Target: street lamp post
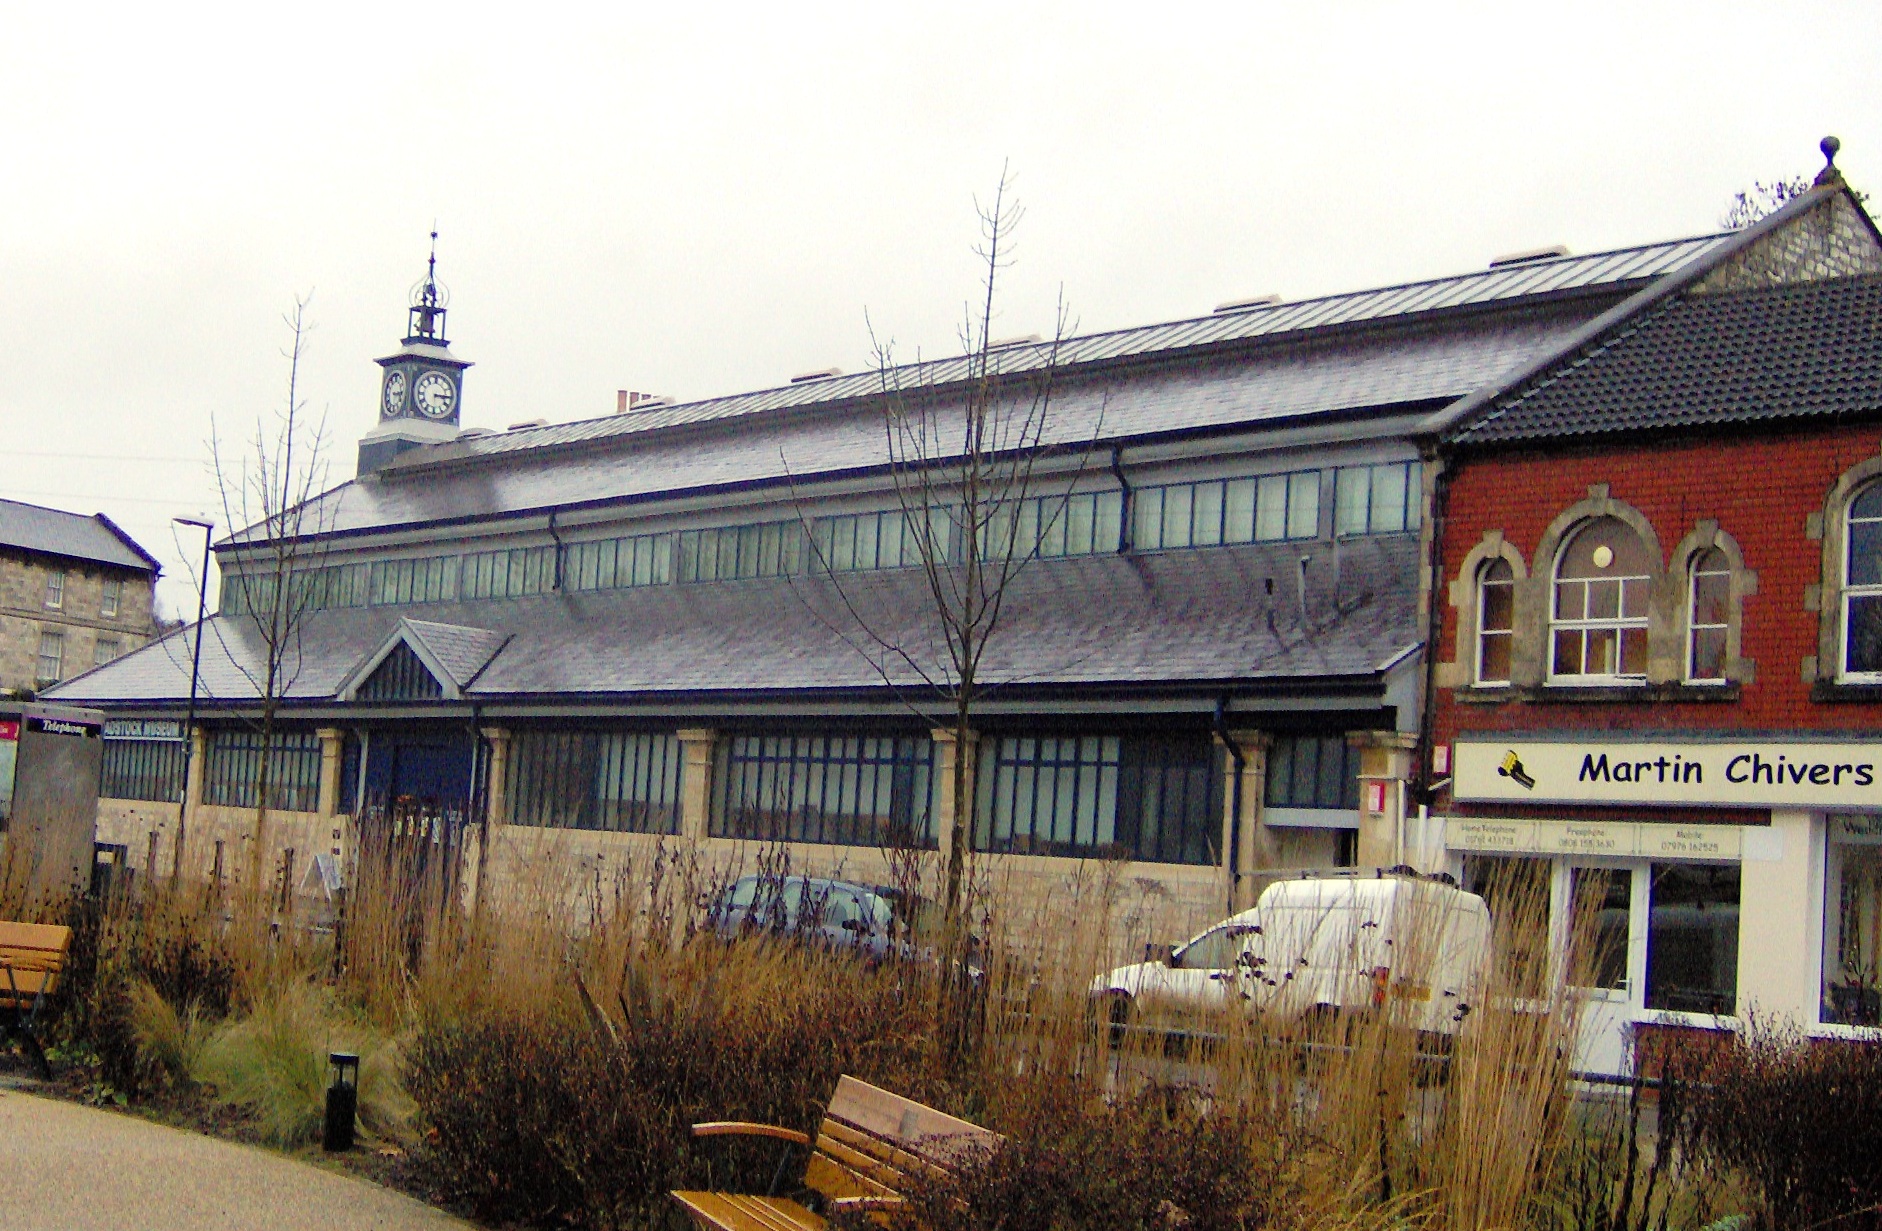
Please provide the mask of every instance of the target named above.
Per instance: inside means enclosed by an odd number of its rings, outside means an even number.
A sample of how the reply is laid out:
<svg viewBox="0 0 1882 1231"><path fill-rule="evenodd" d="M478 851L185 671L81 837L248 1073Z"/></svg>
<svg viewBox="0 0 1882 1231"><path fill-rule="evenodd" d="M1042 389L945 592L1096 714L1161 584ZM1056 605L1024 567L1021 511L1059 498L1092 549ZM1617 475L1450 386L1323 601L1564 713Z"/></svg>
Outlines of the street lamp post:
<svg viewBox="0 0 1882 1231"><path fill-rule="evenodd" d="M194 720L200 674L203 626L206 615L207 576L210 564L214 522L186 517L174 517L173 522L202 529L204 533L204 549L199 581L199 608L196 622L188 702L184 730L183 788L173 853L172 884L180 884L183 868L188 792L194 745Z"/></svg>

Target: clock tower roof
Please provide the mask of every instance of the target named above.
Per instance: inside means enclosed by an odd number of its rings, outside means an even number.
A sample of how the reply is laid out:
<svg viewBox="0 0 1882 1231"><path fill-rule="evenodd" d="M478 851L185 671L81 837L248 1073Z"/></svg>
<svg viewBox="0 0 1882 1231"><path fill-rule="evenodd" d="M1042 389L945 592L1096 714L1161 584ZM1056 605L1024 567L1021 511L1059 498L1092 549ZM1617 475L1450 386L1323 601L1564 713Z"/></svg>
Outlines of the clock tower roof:
<svg viewBox="0 0 1882 1231"><path fill-rule="evenodd" d="M456 437L459 427L463 374L471 364L452 355L444 329L449 294L436 278L436 231L424 278L411 290L408 331L397 351L374 360L383 370L378 425L359 442L359 474L366 474L410 448L448 442Z"/></svg>

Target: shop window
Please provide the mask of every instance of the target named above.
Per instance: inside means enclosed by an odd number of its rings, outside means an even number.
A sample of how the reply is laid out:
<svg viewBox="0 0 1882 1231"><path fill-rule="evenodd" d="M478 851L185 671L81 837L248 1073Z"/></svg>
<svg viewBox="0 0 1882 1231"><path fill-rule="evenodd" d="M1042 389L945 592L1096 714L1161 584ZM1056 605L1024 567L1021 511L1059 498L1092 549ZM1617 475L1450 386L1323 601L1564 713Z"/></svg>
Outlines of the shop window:
<svg viewBox="0 0 1882 1231"><path fill-rule="evenodd" d="M1549 915L1552 866L1549 860L1525 856L1471 855L1464 860L1463 888L1483 899L1490 913L1494 932L1496 976L1500 988L1523 997L1544 996L1549 965Z"/></svg>
<svg viewBox="0 0 1882 1231"><path fill-rule="evenodd" d="M1569 964L1570 978L1574 985L1609 990L1624 990L1627 986L1628 949L1633 873L1627 869L1578 867L1571 870L1571 902Z"/></svg>
<svg viewBox="0 0 1882 1231"><path fill-rule="evenodd" d="M1648 549L1634 530L1615 517L1598 517L1580 527L1559 557L1553 585L1551 675L1554 680L1579 683L1644 681L1647 662L1648 604L1652 567Z"/></svg>
<svg viewBox="0 0 1882 1231"><path fill-rule="evenodd" d="M1829 835L1826 843L1823 946L1820 1018L1825 1023L1860 1026L1882 1026L1882 816L1837 816L1829 818Z"/></svg>
<svg viewBox="0 0 1882 1231"><path fill-rule="evenodd" d="M1493 559L1483 566L1479 574L1477 593L1477 660L1476 681L1481 684L1507 684L1511 678L1513 628L1514 570L1507 560Z"/></svg>
<svg viewBox="0 0 1882 1231"><path fill-rule="evenodd" d="M1740 870L1737 865L1652 864L1647 930L1647 983L1645 1003L1646 1009L1724 1015L1735 1012L1739 937Z"/></svg>
<svg viewBox="0 0 1882 1231"><path fill-rule="evenodd" d="M1882 678L1882 482L1865 488L1851 503L1847 519L1842 605L1843 653L1843 675L1855 677Z"/></svg>
<svg viewBox="0 0 1882 1231"><path fill-rule="evenodd" d="M1722 683L1726 678L1725 669L1730 612L1731 568L1725 553L1716 547L1699 552L1691 562L1688 591L1688 633L1687 676L1691 682Z"/></svg>

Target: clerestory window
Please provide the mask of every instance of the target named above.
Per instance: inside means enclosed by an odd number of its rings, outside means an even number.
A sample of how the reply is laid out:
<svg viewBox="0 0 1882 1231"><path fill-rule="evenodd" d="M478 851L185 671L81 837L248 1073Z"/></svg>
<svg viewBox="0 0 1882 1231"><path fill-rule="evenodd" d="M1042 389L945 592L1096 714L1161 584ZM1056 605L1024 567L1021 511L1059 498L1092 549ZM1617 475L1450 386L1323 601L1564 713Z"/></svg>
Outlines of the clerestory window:
<svg viewBox="0 0 1882 1231"><path fill-rule="evenodd" d="M1649 553L1637 532L1616 517L1597 517L1578 529L1558 558L1553 585L1551 626L1552 638L1550 676L1558 682L1588 683L1645 681L1648 653L1648 604L1652 568Z"/></svg>

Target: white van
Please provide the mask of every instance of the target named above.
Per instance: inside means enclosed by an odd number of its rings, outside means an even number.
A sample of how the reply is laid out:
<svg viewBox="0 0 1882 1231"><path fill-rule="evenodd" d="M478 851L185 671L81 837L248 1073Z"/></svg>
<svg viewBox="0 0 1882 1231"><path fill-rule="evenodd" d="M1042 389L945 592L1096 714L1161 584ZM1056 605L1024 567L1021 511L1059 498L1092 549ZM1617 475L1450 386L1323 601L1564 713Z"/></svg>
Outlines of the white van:
<svg viewBox="0 0 1882 1231"><path fill-rule="evenodd" d="M1428 1033L1452 1034L1471 1009L1489 951L1491 920L1483 899L1442 880L1384 872L1360 875L1302 877L1271 883L1251 909L1224 920L1169 953L1166 959L1123 966L1093 981L1090 991L1115 1027L1156 1010L1203 1014L1237 1005L1251 1012L1297 1015L1317 1011L1372 1011L1394 1003L1407 1026Z"/></svg>

